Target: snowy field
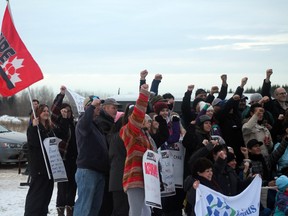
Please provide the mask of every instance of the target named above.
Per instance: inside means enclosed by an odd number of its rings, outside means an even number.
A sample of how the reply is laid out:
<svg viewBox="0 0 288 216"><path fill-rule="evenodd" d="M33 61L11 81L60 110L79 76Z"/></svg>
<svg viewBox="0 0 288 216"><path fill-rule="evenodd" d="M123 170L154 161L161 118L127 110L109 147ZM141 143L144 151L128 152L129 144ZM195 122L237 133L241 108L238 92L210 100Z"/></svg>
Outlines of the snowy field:
<svg viewBox="0 0 288 216"><path fill-rule="evenodd" d="M24 215L25 198L29 187L27 186L20 186L20 182L27 182L28 176L20 174L18 174L18 165L14 164L0 164L0 216L20 216ZM57 185L55 184L52 198L49 207L49 216L57 216L56 207L56 199ZM4 115L0 117L0 122L10 122L14 124L22 123L21 122L20 118ZM23 173L26 170L25 166L21 167Z"/></svg>
<svg viewBox="0 0 288 216"><path fill-rule="evenodd" d="M18 165L0 165L0 216L19 216L24 215L25 198L29 187L27 186L20 186L20 182L26 182L28 176L20 174L18 174ZM55 184L52 198L49 207L49 216L57 216L56 209L56 199L57 185ZM22 167L22 172L25 171L25 167Z"/></svg>

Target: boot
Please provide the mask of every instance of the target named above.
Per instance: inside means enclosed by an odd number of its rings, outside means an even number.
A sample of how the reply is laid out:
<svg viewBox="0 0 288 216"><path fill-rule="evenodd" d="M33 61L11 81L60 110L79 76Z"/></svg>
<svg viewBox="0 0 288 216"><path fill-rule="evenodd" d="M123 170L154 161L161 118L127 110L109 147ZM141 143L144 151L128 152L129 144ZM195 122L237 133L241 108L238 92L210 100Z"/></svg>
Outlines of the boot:
<svg viewBox="0 0 288 216"><path fill-rule="evenodd" d="M66 207L57 207L57 210L58 216L66 216L64 214L65 208Z"/></svg>
<svg viewBox="0 0 288 216"><path fill-rule="evenodd" d="M75 207L71 206L66 206L66 216L73 216L73 208Z"/></svg>

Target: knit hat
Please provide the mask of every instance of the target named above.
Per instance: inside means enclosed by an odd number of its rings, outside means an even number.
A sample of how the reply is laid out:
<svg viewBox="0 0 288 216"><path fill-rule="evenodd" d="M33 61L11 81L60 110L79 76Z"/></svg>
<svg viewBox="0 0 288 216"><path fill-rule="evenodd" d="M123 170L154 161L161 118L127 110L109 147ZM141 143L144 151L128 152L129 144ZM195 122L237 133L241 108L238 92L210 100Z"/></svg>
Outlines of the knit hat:
<svg viewBox="0 0 288 216"><path fill-rule="evenodd" d="M200 101L199 104L200 111L203 109L206 104L206 102L202 101Z"/></svg>
<svg viewBox="0 0 288 216"><path fill-rule="evenodd" d="M227 143L225 141L221 136L217 135L211 135L211 139L216 140L218 140L218 142L220 145L224 145Z"/></svg>
<svg viewBox="0 0 288 216"><path fill-rule="evenodd" d="M217 145L213 148L212 152L214 152L212 153L216 155L217 153L223 150L227 150L225 151L228 152L227 147L226 145Z"/></svg>
<svg viewBox="0 0 288 216"><path fill-rule="evenodd" d="M211 122L211 120L210 116L206 115L203 115L199 117L197 122L198 126L201 126L204 122L209 121Z"/></svg>
<svg viewBox="0 0 288 216"><path fill-rule="evenodd" d="M97 96L91 95L90 96L85 98L83 103L83 107L89 106L92 102L94 99L101 99ZM101 104L102 103L105 101L101 100Z"/></svg>
<svg viewBox="0 0 288 216"><path fill-rule="evenodd" d="M219 106L221 101L223 101L219 98L215 98L212 103L211 105L214 106Z"/></svg>
<svg viewBox="0 0 288 216"><path fill-rule="evenodd" d="M191 166L191 168L192 176L194 177L198 176L198 172L202 173L203 172L207 169L211 168L213 167L213 163L208 159L204 157L199 157L201 158L195 159L197 160L193 162Z"/></svg>
<svg viewBox="0 0 288 216"><path fill-rule="evenodd" d="M163 102L159 101L160 102L156 102L153 106L154 112L159 115L160 111L164 109L165 108L169 109L168 108L168 106L167 102Z"/></svg>
<svg viewBox="0 0 288 216"><path fill-rule="evenodd" d="M284 192L288 186L288 177L284 175L282 175L276 179L276 185L278 188L280 192Z"/></svg>
<svg viewBox="0 0 288 216"><path fill-rule="evenodd" d="M252 139L248 141L247 146L248 149L252 149L252 147L253 147L258 144L259 144L259 146L263 145L263 142L261 142L255 139Z"/></svg>
<svg viewBox="0 0 288 216"><path fill-rule="evenodd" d="M174 99L174 96L170 93L166 93L162 95L163 99L172 99L170 98Z"/></svg>
<svg viewBox="0 0 288 216"><path fill-rule="evenodd" d="M213 106L210 105L207 110L207 111L211 110L214 111L214 110Z"/></svg>
<svg viewBox="0 0 288 216"><path fill-rule="evenodd" d="M259 102L262 98L262 95L259 93L255 93L251 95L250 98L250 102L248 103L252 104L250 103L255 103Z"/></svg>
<svg viewBox="0 0 288 216"><path fill-rule="evenodd" d="M228 151L227 154L227 163L232 162L230 161L236 160L236 159L235 155L231 152Z"/></svg>
<svg viewBox="0 0 288 216"><path fill-rule="evenodd" d="M195 93L195 97L196 97L200 94L207 94L207 93L204 89L200 88L198 89L197 89Z"/></svg>
<svg viewBox="0 0 288 216"><path fill-rule="evenodd" d="M206 110L206 111L210 110L214 110L214 108L210 105L207 103L203 101L201 101L197 104L199 104L200 111L206 106L204 105L209 105L207 109Z"/></svg>
<svg viewBox="0 0 288 216"><path fill-rule="evenodd" d="M155 96L154 96L150 98L150 102L152 105L153 106L156 102L161 101L167 101L165 100L164 100L162 96L161 95L157 95Z"/></svg>
<svg viewBox="0 0 288 216"><path fill-rule="evenodd" d="M148 121L152 121L151 117L147 114L145 114L145 120Z"/></svg>

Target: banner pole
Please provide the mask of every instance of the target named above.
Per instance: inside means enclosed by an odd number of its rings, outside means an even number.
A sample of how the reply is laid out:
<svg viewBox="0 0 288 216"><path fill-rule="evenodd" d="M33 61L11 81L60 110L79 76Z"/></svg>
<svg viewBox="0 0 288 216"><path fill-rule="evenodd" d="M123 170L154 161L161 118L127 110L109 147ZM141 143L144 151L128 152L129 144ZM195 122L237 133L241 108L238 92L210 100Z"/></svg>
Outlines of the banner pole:
<svg viewBox="0 0 288 216"><path fill-rule="evenodd" d="M40 143L42 153L46 168L49 180L51 179L51 176L49 170L48 165L45 154L43 146L43 144L40 133L38 124L37 126L37 130ZM32 100L30 89L30 87L28 87L28 94L32 110L34 118L36 118L36 116Z"/></svg>

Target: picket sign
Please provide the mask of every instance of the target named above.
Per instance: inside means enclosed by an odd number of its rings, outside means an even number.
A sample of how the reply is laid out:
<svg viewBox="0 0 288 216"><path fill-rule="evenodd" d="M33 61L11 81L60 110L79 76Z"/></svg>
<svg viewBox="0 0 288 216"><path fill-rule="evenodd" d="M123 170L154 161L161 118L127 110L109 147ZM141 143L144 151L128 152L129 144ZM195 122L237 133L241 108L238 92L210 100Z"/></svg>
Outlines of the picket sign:
<svg viewBox="0 0 288 216"><path fill-rule="evenodd" d="M163 197L175 195L175 188L183 188L184 163L185 153L185 149L181 141L177 142L169 145L165 144L161 146L162 147L158 149L158 153L161 155L160 164L161 164L160 171L164 185L165 190L160 192L162 197Z"/></svg>
<svg viewBox="0 0 288 216"><path fill-rule="evenodd" d="M161 156L160 161L160 173L163 186L163 188L161 191L161 197L165 197L172 196L176 194L175 186L174 171L173 166L173 162L172 158L173 156L170 150L161 150L160 153Z"/></svg>
<svg viewBox="0 0 288 216"><path fill-rule="evenodd" d="M145 204L148 206L159 208L161 209L162 207L161 203L160 186L159 172L158 165L160 157L160 155L150 150L148 150L144 153L143 158L143 164L142 162L144 179L145 199Z"/></svg>
<svg viewBox="0 0 288 216"><path fill-rule="evenodd" d="M55 183L56 182L64 182L68 181L68 179L66 173L65 167L58 148L58 145L60 142L62 140L56 137L48 137L50 138L45 138L43 142L48 158L49 163L51 168L52 174Z"/></svg>

